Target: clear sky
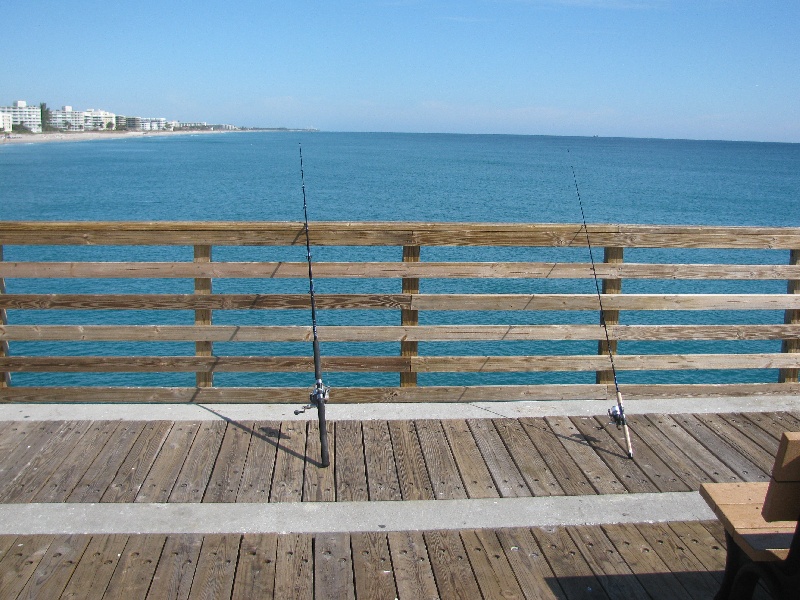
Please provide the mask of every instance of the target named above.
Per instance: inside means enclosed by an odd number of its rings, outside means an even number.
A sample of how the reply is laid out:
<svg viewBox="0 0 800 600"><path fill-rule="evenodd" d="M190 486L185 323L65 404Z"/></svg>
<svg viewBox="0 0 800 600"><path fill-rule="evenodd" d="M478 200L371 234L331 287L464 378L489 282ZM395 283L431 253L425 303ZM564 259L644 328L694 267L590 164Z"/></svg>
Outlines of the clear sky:
<svg viewBox="0 0 800 600"><path fill-rule="evenodd" d="M585 135L800 142L800 0L340 0L328 2L292 1L144 0L136 2L21 0L4 3L0 16L0 105L21 99L57 108L67 103L76 109L99 108L121 114L253 126L315 127L330 131L379 131Z"/></svg>

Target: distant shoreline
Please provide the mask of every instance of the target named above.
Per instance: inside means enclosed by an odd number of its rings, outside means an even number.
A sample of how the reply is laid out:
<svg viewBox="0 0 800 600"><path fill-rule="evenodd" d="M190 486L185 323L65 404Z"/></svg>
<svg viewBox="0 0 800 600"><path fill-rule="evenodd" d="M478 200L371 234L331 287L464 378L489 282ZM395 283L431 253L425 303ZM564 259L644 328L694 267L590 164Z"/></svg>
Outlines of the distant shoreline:
<svg viewBox="0 0 800 600"><path fill-rule="evenodd" d="M97 131L79 132L55 132L24 134L8 134L12 137L0 136L0 145L13 144L75 142L116 139L130 139L146 137L181 135L187 135L191 134L198 135L230 133L235 133L235 130L183 130L179 131L119 131L101 132Z"/></svg>

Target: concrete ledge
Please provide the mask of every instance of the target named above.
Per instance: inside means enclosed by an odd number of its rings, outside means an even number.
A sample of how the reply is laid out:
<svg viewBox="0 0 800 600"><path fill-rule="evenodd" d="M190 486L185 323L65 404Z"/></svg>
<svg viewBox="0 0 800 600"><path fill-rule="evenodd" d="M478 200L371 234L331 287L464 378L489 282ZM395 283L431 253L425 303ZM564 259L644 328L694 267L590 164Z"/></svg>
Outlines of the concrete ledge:
<svg viewBox="0 0 800 600"><path fill-rule="evenodd" d="M310 410L300 415L293 412L300 405L272 404L265 405L251 404L79 404L0 404L0 421L33 420L150 420L192 421L222 419L245 420L301 420L316 419L316 410ZM329 404L327 410L328 420L386 420L517 417L605 415L613 402L602 400L546 401L451 403L425 403ZM800 396L766 396L630 400L624 404L629 415L647 413L704 413L739 412L800 411Z"/></svg>
<svg viewBox="0 0 800 600"><path fill-rule="evenodd" d="M43 534L120 534L306 533L433 530L438 529L466 529L707 520L716 518L697 492L673 492L675 493L491 499L379 502L236 504L0 504L0 534L22 535Z"/></svg>

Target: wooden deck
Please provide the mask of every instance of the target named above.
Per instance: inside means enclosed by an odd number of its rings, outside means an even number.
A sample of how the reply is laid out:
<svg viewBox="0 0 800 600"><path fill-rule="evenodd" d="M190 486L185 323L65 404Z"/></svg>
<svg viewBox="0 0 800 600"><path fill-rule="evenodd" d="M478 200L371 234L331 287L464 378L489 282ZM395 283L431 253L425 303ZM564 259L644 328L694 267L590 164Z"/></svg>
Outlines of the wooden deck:
<svg viewBox="0 0 800 600"><path fill-rule="evenodd" d="M319 470L316 421L15 421L0 424L0 503L87 503L364 502L681 492L695 491L703 481L766 481L783 430L800 430L800 412L631 415L635 460L626 459L620 434L602 417L330 422L331 468ZM0 535L0 598L327 598L710 598L717 589L724 563L724 536L718 522L684 522L464 530L278 534L170 534Z"/></svg>

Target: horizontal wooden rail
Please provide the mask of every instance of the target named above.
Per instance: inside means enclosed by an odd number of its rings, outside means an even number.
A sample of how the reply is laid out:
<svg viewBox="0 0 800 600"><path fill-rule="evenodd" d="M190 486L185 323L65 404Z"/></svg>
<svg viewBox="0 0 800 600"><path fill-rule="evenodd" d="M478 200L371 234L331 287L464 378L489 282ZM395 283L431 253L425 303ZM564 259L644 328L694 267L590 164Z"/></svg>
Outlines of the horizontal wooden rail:
<svg viewBox="0 0 800 600"><path fill-rule="evenodd" d="M63 325L0 325L0 340L12 341L70 341L213 342L309 342L313 340L311 326L180 326L158 325L103 326ZM360 326L318 326L319 336L327 342L469 341L595 341L605 339L605 333L600 325L486 325ZM721 341L752 340L800 340L800 324L779 325L611 325L608 329L611 340L628 341L714 340Z"/></svg>
<svg viewBox="0 0 800 600"><path fill-rule="evenodd" d="M301 246L305 243L303 224L299 222L0 222L0 245L176 245L193 246L197 244L227 246L271 245L278 246L294 245ZM586 237L580 224L545 223L526 224L502 223L335 222L315 222L310 232L311 242L314 246L503 246L579 247L586 246ZM799 228L760 227L686 226L607 224L589 224L588 229L592 245L632 248L700 248L790 249L800 248L800 232Z"/></svg>
<svg viewBox="0 0 800 600"><path fill-rule="evenodd" d="M308 278L308 263L278 262L249 262L205 263L171 262L162 263L132 262L119 263L111 262L0 262L0 278L232 278L236 279L247 278ZM505 262L429 262L425 263L377 262L323 262L314 267L314 278L402 278L406 277L436 279L485 278L527 279L585 279L594 277L591 264L579 263ZM595 266L598 278L621 279L784 280L800 277L800 265L669 264L600 263Z"/></svg>
<svg viewBox="0 0 800 600"><path fill-rule="evenodd" d="M205 296L197 296L190 294L116 294L90 295L64 294L41 295L33 294L5 294L0 297L0 309L31 309L186 310L210 309L219 310L247 310L308 309L310 305L308 294L216 294ZM316 294L317 309L395 309L466 311L596 311L598 306L597 296L589 294ZM800 309L800 295L768 294L609 294L602 297L605 310L781 310Z"/></svg>
<svg viewBox="0 0 800 600"><path fill-rule="evenodd" d="M169 357L137 356L112 357L108 356L33 356L0 358L0 370L11 372L199 372L307 372L314 367L311 357L279 356L173 356ZM570 355L556 356L537 355L531 356L327 356L322 358L323 369L334 372L502 372L592 372L609 367L609 357L601 355ZM657 355L617 355L614 360L617 370L775 369L800 367L800 354L679 354Z"/></svg>

